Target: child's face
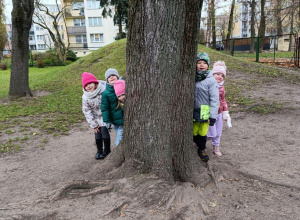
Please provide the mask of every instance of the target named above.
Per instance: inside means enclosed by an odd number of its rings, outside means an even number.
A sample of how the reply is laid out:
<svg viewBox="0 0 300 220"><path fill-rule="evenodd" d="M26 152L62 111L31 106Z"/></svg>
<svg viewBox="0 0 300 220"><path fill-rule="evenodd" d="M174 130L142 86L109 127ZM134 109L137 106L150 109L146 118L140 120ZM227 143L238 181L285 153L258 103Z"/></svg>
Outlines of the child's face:
<svg viewBox="0 0 300 220"><path fill-rule="evenodd" d="M123 95L118 96L118 98L120 101L124 103L125 101L125 94L121 94Z"/></svg>
<svg viewBox="0 0 300 220"><path fill-rule="evenodd" d="M90 83L86 85L84 89L88 92L93 92L96 88L96 84L94 83Z"/></svg>
<svg viewBox="0 0 300 220"><path fill-rule="evenodd" d="M114 75L110 75L112 76L108 77L108 83L110 84L114 84L118 79L118 77Z"/></svg>
<svg viewBox="0 0 300 220"><path fill-rule="evenodd" d="M201 70L204 71L208 70L208 64L203 60L199 60L197 63L197 67L196 65L197 70Z"/></svg>
<svg viewBox="0 0 300 220"><path fill-rule="evenodd" d="M221 83L224 79L224 75L221 73L216 73L214 74L213 75L213 76L217 82L217 83Z"/></svg>

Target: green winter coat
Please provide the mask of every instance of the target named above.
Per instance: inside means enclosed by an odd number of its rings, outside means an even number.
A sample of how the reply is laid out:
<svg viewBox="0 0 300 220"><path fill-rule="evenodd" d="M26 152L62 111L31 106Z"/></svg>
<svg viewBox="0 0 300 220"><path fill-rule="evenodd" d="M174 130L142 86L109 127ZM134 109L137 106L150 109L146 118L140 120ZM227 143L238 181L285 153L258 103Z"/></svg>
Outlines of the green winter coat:
<svg viewBox="0 0 300 220"><path fill-rule="evenodd" d="M106 85L106 89L102 94L101 104L101 108L103 119L104 122L113 124L114 125L123 125L123 112L122 108L120 108L116 109L116 108L118 104L118 99L115 93L114 87L107 84Z"/></svg>

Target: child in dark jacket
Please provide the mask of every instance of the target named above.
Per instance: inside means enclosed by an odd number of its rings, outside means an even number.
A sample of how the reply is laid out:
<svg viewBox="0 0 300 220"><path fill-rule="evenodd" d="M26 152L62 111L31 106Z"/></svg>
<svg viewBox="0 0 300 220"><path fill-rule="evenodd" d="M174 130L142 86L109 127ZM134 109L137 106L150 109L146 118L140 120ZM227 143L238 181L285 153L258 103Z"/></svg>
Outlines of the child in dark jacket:
<svg viewBox="0 0 300 220"><path fill-rule="evenodd" d="M94 129L95 137L97 148L97 152L94 159L103 159L111 152L110 147L110 135L107 128L105 123L103 122L102 113L100 109L101 101L101 95L105 90L105 81L98 81L94 75L90 73L84 72L82 75L82 84L83 88L82 105L82 110L90 127ZM103 150L103 141L104 143L104 153Z"/></svg>
<svg viewBox="0 0 300 220"><path fill-rule="evenodd" d="M213 126L216 120L218 113L219 100L219 96L218 85L211 72L208 70L210 61L209 57L207 53L200 53L197 55L196 68L196 76L194 106L194 110L193 135L193 139L198 148L198 154L203 162L208 162L209 158L205 151L206 148L207 134L209 126Z"/></svg>
<svg viewBox="0 0 300 220"><path fill-rule="evenodd" d="M106 82L106 89L102 94L101 110L103 115L103 121L107 123L108 124L108 128L110 128L111 124L113 124L115 132L116 132L116 140L115 145L118 146L118 145L121 140L123 136L123 112L122 108L117 108L118 104L118 99L115 93L114 87L114 83L118 80L120 79L120 77L116 69L109 68L106 72L105 74Z"/></svg>

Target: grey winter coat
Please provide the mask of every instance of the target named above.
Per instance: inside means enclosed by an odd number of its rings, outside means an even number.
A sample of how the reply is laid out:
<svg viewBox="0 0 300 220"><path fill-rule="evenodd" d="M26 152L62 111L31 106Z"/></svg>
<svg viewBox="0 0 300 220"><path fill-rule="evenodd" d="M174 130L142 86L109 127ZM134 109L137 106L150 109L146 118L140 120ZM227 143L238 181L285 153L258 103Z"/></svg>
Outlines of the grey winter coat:
<svg viewBox="0 0 300 220"><path fill-rule="evenodd" d="M97 89L92 92L88 92L84 90L83 89L82 104L82 110L85 116L85 117L91 128L95 128L99 126L99 127L106 126L106 123L103 122L103 119L101 109L101 101L102 93L105 91L106 87L106 82L99 79L99 83Z"/></svg>
<svg viewBox="0 0 300 220"><path fill-rule="evenodd" d="M218 114L219 102L219 90L217 82L214 78L212 73L210 70L210 72L205 79L201 81L197 81L195 84L195 88L194 109L194 121L199 122L207 122L209 118L211 118L216 119Z"/></svg>

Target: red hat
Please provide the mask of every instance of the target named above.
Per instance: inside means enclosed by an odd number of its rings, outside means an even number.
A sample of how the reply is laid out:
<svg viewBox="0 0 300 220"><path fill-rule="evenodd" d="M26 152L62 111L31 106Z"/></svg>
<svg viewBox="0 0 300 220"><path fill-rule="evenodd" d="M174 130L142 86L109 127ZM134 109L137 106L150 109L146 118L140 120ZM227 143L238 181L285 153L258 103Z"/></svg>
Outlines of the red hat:
<svg viewBox="0 0 300 220"><path fill-rule="evenodd" d="M85 71L82 75L82 84L84 89L86 85L90 83L94 83L99 84L99 83L97 79L93 74L86 72Z"/></svg>
<svg viewBox="0 0 300 220"><path fill-rule="evenodd" d="M114 83L114 87L115 93L117 97L121 95L125 94L125 81L123 80L118 80Z"/></svg>

